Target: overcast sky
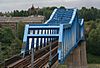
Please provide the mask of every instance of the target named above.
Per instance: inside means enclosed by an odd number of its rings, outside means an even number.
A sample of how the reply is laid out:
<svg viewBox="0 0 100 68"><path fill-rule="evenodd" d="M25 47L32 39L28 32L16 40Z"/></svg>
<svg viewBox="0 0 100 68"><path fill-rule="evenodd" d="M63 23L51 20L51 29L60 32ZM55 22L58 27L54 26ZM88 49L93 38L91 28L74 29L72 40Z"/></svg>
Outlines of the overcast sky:
<svg viewBox="0 0 100 68"><path fill-rule="evenodd" d="M23 10L21 9L26 10L31 7L32 3L35 7L39 7L37 6L42 7L53 6L57 6L57 7L61 6L65 6L69 8L81 8L82 6L89 7L93 6L97 8L100 8L100 0L0 0L0 11L4 12L7 11L5 12L9 11L18 10Z"/></svg>

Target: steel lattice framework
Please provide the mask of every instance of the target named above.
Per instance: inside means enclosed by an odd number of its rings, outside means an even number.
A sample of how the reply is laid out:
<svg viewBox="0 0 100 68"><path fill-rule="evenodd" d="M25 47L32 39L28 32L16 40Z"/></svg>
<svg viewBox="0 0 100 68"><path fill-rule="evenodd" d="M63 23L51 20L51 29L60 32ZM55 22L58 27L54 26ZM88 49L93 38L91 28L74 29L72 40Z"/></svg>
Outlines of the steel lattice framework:
<svg viewBox="0 0 100 68"><path fill-rule="evenodd" d="M33 48L42 47L42 43L45 47L47 43L47 42L54 41L54 40L58 40L59 44L58 52L59 56L58 56L59 58L57 59L61 62L59 63L63 63L67 57L74 48L78 46L78 43L82 40L84 40L84 21L83 19L79 19L77 9L68 9L62 8L58 8L54 10L49 19L50 20L48 20L43 24L26 24L25 27L23 42L23 46L21 52L21 53L25 54L27 51L31 49L31 47Z"/></svg>

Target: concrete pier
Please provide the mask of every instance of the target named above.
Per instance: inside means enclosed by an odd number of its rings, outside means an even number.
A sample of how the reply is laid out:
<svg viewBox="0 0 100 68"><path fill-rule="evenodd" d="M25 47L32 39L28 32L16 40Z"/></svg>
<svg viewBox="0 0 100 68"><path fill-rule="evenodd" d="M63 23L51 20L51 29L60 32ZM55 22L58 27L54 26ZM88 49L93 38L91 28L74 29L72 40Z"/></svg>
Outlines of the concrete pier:
<svg viewBox="0 0 100 68"><path fill-rule="evenodd" d="M81 68L87 68L87 63L86 50L86 42L84 40L81 44L80 48L81 50L80 49L81 55L80 54L81 57Z"/></svg>
<svg viewBox="0 0 100 68"><path fill-rule="evenodd" d="M86 42L84 41L80 43L79 43L77 48L75 48L73 52L70 54L65 63L65 65L67 61L67 64L68 68L87 68L87 64L86 51Z"/></svg>

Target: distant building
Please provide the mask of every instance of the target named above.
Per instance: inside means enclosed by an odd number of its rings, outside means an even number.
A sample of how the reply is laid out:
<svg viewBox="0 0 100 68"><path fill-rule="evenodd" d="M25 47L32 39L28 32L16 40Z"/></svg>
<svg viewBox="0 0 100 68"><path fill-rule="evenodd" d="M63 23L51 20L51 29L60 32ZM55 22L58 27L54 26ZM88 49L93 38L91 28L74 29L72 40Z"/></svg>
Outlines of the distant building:
<svg viewBox="0 0 100 68"><path fill-rule="evenodd" d="M0 27L4 27L9 26L13 29L16 30L17 24L20 22L24 22L25 24L30 23L28 24L32 23L35 24L44 23L44 16L30 16L28 17L0 17Z"/></svg>
<svg viewBox="0 0 100 68"><path fill-rule="evenodd" d="M32 4L31 8L28 9L29 15L38 15L38 11L40 10L39 6L38 8L33 7L35 6L33 5Z"/></svg>

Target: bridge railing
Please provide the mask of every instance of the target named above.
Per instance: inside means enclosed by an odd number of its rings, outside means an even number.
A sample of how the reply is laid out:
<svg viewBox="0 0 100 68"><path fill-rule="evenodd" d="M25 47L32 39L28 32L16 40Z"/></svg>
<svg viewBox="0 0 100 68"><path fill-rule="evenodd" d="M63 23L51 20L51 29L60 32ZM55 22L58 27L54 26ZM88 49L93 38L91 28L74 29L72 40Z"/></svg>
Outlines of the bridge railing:
<svg viewBox="0 0 100 68"><path fill-rule="evenodd" d="M27 27L25 29L24 36L23 40L24 46L22 49L22 53L31 49L32 46L36 47L36 48L41 45L44 44L45 47L47 45L45 44L49 41L52 41L58 38L59 36L59 34L58 29L59 31L59 26L46 26L45 24L40 26L41 25L37 26L39 25L35 26L37 25L33 26L32 24L32 26L28 24L24 27ZM27 32L27 30L28 30L28 31Z"/></svg>

